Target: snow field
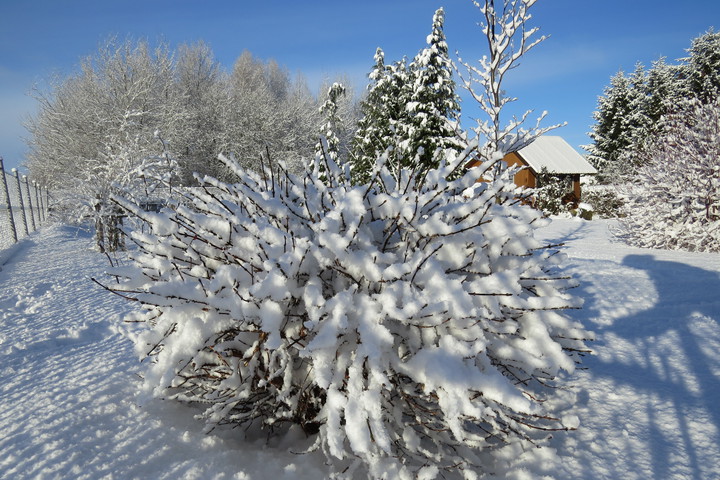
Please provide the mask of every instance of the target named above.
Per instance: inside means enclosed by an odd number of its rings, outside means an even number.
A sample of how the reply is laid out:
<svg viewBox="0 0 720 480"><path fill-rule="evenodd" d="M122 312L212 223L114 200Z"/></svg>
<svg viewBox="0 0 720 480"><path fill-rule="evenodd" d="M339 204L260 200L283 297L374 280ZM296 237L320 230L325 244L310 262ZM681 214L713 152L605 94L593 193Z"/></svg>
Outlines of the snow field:
<svg viewBox="0 0 720 480"><path fill-rule="evenodd" d="M131 343L120 332L120 319L132 306L90 282L90 277L101 278L108 261L91 249L92 241L87 233L58 225L38 232L14 247L0 274L0 478L157 479L318 479L327 477L321 454L293 455L306 444L301 436L267 445L262 437L243 440L243 432L231 429L202 433L203 422L192 417L196 410L175 403L151 400L139 405L137 372L141 370ZM585 299L584 308L569 314L595 332L594 355L586 357L583 367L568 380L580 394L576 412L580 422L578 431L556 434L551 448L522 452L526 467L512 478L603 479L717 479L720 462L720 361L716 353L720 350L720 255L636 249L612 241L612 222L557 219L538 233L546 241L565 241L566 267L582 284L573 293Z"/></svg>
<svg viewBox="0 0 720 480"><path fill-rule="evenodd" d="M200 479L299 478L294 469L301 469L311 478L324 478L324 472L310 462L311 458L283 452L266 449L262 441L256 446L202 433L202 425L193 419L193 412L178 404L155 401L139 407L136 400L138 362L130 342L119 333L120 318L129 310L129 304L119 297L108 294L89 280L107 268L107 260L91 249L92 241L88 234L71 228L55 226L32 235L0 271L0 454L0 479L100 479Z"/></svg>
<svg viewBox="0 0 720 480"><path fill-rule="evenodd" d="M558 478L628 479L720 479L720 409L716 401L720 396L720 362L716 353L720 347L720 255L652 250L628 247L611 241L614 222L604 221L555 220L551 226L539 232L546 240L567 240L566 252L570 258L567 270L582 282L578 294L585 299L584 308L573 315L596 333L597 341L592 344L595 354L584 361L584 368L572 382L583 388L578 405L580 430L557 438L557 448L565 458Z"/></svg>

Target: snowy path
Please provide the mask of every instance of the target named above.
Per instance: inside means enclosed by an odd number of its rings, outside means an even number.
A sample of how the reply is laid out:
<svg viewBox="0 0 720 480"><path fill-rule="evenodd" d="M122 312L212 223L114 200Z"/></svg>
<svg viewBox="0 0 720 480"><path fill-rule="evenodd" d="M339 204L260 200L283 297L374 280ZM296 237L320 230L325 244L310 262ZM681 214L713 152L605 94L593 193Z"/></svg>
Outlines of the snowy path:
<svg viewBox="0 0 720 480"><path fill-rule="evenodd" d="M32 235L13 249L13 256L0 272L0 479L56 478L61 479L206 479L322 479L325 471L319 456L295 456L284 448L265 447L262 441L247 443L231 438L235 431L205 435L186 407L155 401L138 408L135 395L138 363L130 343L116 330L120 317L130 306L91 283L90 277L101 275L107 264L102 256L90 250L91 239L69 227L53 227ZM543 239L567 242L568 268L583 284L575 293L586 299L585 309L571 313L596 332L595 355L586 359L587 368L572 379L583 390L579 400L580 430L556 438L556 446L564 461L541 468L559 479L720 479L720 314L720 255L638 250L611 242L606 222L558 220L541 232Z"/></svg>

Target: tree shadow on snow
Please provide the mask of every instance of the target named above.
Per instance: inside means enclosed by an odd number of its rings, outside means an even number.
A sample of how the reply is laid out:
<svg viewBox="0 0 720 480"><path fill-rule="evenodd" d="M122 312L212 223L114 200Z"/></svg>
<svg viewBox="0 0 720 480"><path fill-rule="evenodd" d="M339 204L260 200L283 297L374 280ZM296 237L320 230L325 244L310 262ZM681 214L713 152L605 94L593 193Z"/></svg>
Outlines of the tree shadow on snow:
<svg viewBox="0 0 720 480"><path fill-rule="evenodd" d="M607 378L619 387L625 386L635 390L639 402L646 401L647 426L629 434L639 436L650 451L653 478L671 478L679 474L678 469L691 474L691 478L700 479L715 467L708 464L708 457L717 459L717 433L720 429L720 362L716 348L720 341L720 274L678 262L659 260L650 254L625 256L621 265L643 272L656 292L657 297L652 307L643 309L641 304L634 304L633 288L643 288L632 284L632 276L627 277L626 305L641 309L594 329L598 339L596 347L604 349L603 358L587 359L592 378ZM630 412L617 412L617 425L636 426L642 419L627 417ZM595 305L587 305L593 314L602 315L601 299L595 297ZM701 445L703 434L709 441L712 451ZM593 294L583 297L593 302ZM621 349L611 342L622 343ZM639 297L648 297L644 290ZM646 282L642 273L638 278ZM699 425L704 433L697 433Z"/></svg>

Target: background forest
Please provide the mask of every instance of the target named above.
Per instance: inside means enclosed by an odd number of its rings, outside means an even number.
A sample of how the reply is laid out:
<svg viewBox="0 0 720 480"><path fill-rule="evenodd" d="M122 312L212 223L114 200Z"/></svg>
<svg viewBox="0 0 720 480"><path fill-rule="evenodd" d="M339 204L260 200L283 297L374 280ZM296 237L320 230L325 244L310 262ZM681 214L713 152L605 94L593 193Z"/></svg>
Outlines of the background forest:
<svg viewBox="0 0 720 480"><path fill-rule="evenodd" d="M631 243L637 246L715 252L720 251L720 34L712 30L692 40L688 56L671 65L662 57L647 68L639 63L630 75L621 71L611 78L610 83L598 100L598 108L593 115L595 122L589 135L594 142L587 146L589 160L599 171L596 181L599 185L590 188L585 198L601 215L622 217L622 235Z"/></svg>

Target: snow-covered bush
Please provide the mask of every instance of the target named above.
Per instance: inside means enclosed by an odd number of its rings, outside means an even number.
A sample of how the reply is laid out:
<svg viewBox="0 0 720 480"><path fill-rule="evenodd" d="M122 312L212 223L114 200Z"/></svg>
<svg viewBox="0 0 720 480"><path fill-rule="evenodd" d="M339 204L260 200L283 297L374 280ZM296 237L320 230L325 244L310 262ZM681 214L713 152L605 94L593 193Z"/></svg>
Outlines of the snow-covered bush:
<svg viewBox="0 0 720 480"><path fill-rule="evenodd" d="M565 291L574 284L555 270L560 255L533 238L533 228L542 221L539 212L522 204L509 172L492 182L474 184L475 172L450 182L445 179L457 165L464 165L472 147L451 164L428 172L420 185L406 169L399 180L379 161L369 184L352 186L349 173L325 156L321 178L319 166L302 178L267 169L260 176L227 161L240 180L230 185L205 176L201 189L187 192L190 203L158 214L143 212L120 199L124 207L147 220L153 232L131 234L139 250L133 254L134 265L113 270L122 281L117 292L140 301L145 312L132 319L147 322L147 328L135 338L138 353L153 358L144 375L144 389L155 396L200 404L209 427L221 424L260 426L282 434L292 424L317 437L313 448L321 449L341 477L349 477L360 466L373 478L433 478L438 471L457 471L472 479L472 469L492 469L492 451L524 441L539 442L552 430L576 427L576 419L559 417L552 407L559 371L573 371L587 333L561 313L580 304Z"/></svg>
<svg viewBox="0 0 720 480"><path fill-rule="evenodd" d="M582 198L584 203L591 204L594 214L601 218L615 218L622 215L623 202L616 190L615 186L594 184L592 185L586 185L583 189L583 193Z"/></svg>
<svg viewBox="0 0 720 480"><path fill-rule="evenodd" d="M546 215L555 215L568 212L570 208L566 207L568 194L572 192L572 183L568 177L549 174L546 169L538 173L537 182L537 188L533 189L534 195L534 205Z"/></svg>
<svg viewBox="0 0 720 480"><path fill-rule="evenodd" d="M576 216L586 220L592 220L594 213L594 208L589 204L584 202L580 202L577 206L578 207L573 209L569 212L574 216Z"/></svg>
<svg viewBox="0 0 720 480"><path fill-rule="evenodd" d="M628 239L633 244L644 247L720 252L720 121L720 100L704 105L697 100L690 100L678 108L679 112L663 118L663 135L656 138L650 143L644 163L631 183L623 189L626 216L622 223Z"/></svg>

